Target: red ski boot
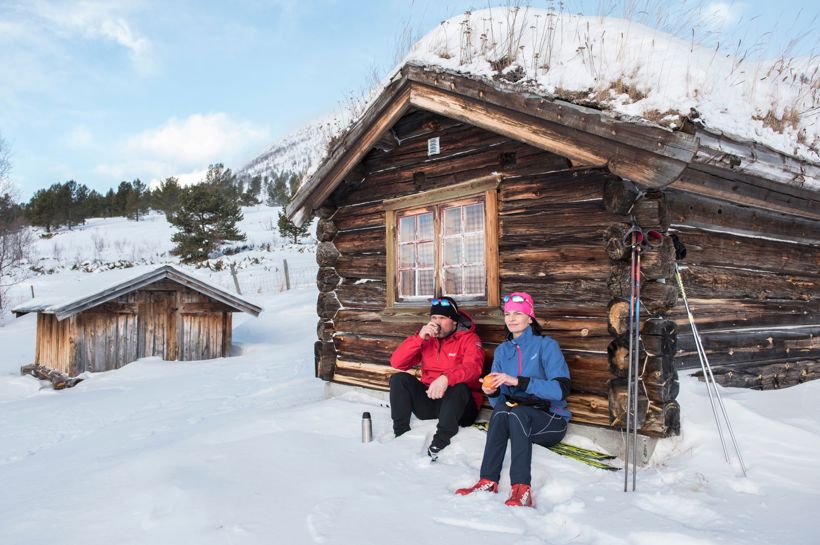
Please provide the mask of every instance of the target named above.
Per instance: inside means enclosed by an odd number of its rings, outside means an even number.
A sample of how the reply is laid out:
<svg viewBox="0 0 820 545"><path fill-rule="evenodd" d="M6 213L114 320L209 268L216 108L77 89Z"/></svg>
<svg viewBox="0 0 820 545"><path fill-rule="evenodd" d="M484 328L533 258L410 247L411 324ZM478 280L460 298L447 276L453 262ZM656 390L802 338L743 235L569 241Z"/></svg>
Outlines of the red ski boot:
<svg viewBox="0 0 820 545"><path fill-rule="evenodd" d="M532 493L530 485L524 484L513 484L511 494L508 500L504 503L509 506L519 506L534 507L534 502L532 497Z"/></svg>
<svg viewBox="0 0 820 545"><path fill-rule="evenodd" d="M498 484L497 482L481 478L476 484L471 487L467 488L461 488L456 490L455 493L457 495L462 495L462 496L471 494L477 491L487 491L497 493L498 489Z"/></svg>

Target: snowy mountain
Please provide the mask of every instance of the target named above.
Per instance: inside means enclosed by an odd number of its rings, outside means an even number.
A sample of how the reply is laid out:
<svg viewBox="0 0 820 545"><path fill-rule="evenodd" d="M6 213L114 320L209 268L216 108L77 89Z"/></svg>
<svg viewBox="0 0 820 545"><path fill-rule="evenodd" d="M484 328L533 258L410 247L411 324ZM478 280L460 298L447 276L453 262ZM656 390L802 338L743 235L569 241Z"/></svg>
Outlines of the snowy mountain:
<svg viewBox="0 0 820 545"><path fill-rule="evenodd" d="M315 165L323 155L333 132L333 121L319 121L304 126L270 145L267 149L237 172L238 175L252 177L259 175L263 177L288 171L298 173L315 169Z"/></svg>

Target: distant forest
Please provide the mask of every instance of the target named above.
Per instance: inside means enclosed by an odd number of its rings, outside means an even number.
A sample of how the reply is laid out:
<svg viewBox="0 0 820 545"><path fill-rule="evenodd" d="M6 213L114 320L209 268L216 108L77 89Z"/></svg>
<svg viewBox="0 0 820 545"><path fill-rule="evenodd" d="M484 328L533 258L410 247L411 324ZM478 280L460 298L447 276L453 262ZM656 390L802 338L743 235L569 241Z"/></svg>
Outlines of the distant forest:
<svg viewBox="0 0 820 545"><path fill-rule="evenodd" d="M44 228L48 232L63 227L71 228L84 223L87 218L124 216L137 221L150 210L160 211L168 215L177 210L185 193L192 188L181 186L177 178L169 177L153 188L149 188L140 179L120 182L116 189L112 188L103 194L73 180L54 184L35 193L28 203L15 203L8 199L3 202L3 213L20 219L24 218L32 225ZM257 175L253 177L237 175L220 163L209 166L206 176L198 185L206 185L218 190L229 201L244 206L252 206L263 202L271 206L285 206L299 187L303 174L287 171L266 176Z"/></svg>

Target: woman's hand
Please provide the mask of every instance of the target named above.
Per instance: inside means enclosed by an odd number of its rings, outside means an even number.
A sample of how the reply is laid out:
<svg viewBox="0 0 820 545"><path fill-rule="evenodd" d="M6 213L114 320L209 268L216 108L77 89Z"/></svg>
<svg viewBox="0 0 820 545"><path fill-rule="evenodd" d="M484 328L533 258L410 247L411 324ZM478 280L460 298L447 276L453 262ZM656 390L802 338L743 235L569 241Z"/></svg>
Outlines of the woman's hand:
<svg viewBox="0 0 820 545"><path fill-rule="evenodd" d="M494 384L496 388L502 385L506 385L514 387L518 385L518 378L508 375L504 373L495 373L491 375L494 377Z"/></svg>

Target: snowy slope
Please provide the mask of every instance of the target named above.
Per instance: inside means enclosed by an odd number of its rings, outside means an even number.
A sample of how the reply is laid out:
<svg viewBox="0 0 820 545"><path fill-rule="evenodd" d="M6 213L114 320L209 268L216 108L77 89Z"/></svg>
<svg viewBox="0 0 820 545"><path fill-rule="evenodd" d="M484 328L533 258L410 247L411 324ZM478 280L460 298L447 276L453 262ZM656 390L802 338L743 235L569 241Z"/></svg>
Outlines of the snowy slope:
<svg viewBox="0 0 820 545"><path fill-rule="evenodd" d="M32 356L34 316L27 316L0 327L0 345L8 348L0 357L0 480L0 544L260 544L265 543L392 544L447 543L453 545L563 543L669 545L817 543L812 514L820 508L820 474L815 465L820 446L820 381L780 391L723 390L749 469L748 479L723 462L703 385L688 377L681 378L682 437L659 447L650 466L639 471L637 493L623 493L623 473L603 472L536 447L533 470L537 508L533 510L504 507L510 481L502 479L501 494L457 498L452 491L476 480L485 435L474 428L462 430L437 464L431 464L423 452L435 428L432 422L413 422L414 430L399 439L391 439L389 412L377 396L352 392L336 399L323 399L323 383L313 377L312 341L315 335L315 288L262 297L265 310L258 319L238 314L235 323L236 357L199 362L170 363L148 358L112 372L95 374L73 389L57 392L40 388L36 380L11 374L20 360ZM360 444L361 412L373 413L376 442Z"/></svg>

